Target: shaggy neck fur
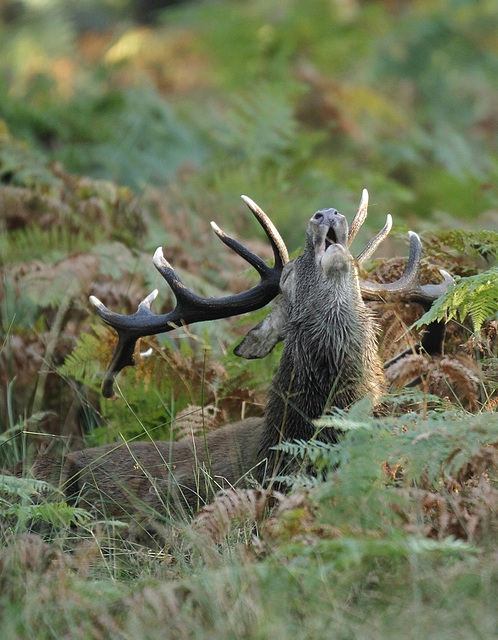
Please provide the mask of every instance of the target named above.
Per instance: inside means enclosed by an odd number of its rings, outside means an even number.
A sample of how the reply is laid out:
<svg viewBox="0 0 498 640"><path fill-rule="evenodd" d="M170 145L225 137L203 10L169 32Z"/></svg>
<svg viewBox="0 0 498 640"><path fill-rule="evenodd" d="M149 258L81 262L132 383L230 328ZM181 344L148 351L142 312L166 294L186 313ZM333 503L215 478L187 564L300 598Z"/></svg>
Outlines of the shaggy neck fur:
<svg viewBox="0 0 498 640"><path fill-rule="evenodd" d="M312 250L304 253L296 262L296 292L289 304L285 344L278 371L270 388L265 417L266 428L262 432L260 455L269 459L269 474L282 467L283 455L269 449L280 442L296 439L308 440L316 436L316 428L312 421L321 416L330 407L346 408L360 398L370 395L375 399L380 394L382 381L381 365L378 359L374 323L362 300L356 270L351 261L344 263L326 277ZM320 440L335 442L338 434L331 428L319 433Z"/></svg>

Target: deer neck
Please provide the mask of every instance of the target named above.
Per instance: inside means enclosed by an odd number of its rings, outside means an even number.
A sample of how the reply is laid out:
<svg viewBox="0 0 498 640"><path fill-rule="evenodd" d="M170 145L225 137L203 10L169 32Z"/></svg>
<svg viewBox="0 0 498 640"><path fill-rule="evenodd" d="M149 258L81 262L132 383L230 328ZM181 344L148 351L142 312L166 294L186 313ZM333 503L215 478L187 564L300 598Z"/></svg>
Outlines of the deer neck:
<svg viewBox="0 0 498 640"><path fill-rule="evenodd" d="M345 408L368 392L365 374L368 369L364 354L375 352L375 338L371 319L361 297L356 271L339 274L331 281L315 274L309 278L300 278L294 297L296 302L289 302L289 320L286 332L287 336L279 368L270 388L265 417L266 427L263 432L261 442L261 453L272 459L271 447L283 441L291 441L296 439L309 440L317 433L313 420L320 417L331 406ZM335 443L337 434L332 429L321 433L321 438Z"/></svg>

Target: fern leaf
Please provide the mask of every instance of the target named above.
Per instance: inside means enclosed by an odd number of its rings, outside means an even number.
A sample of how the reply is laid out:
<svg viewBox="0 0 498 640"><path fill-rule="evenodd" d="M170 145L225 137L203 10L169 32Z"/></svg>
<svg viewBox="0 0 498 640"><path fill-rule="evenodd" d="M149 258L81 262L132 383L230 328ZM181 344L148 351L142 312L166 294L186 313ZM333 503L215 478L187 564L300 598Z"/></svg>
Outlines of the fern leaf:
<svg viewBox="0 0 498 640"><path fill-rule="evenodd" d="M50 484L44 481L30 478L20 478L8 475L0 475L0 495L15 497L15 496L25 500L35 495L46 493L54 490L54 487Z"/></svg>
<svg viewBox="0 0 498 640"><path fill-rule="evenodd" d="M214 500L199 511L194 522L194 530L216 541L222 541L230 531L235 521L243 522L247 521L252 524L262 520L267 509L281 494L273 491L261 489L230 489L218 493Z"/></svg>
<svg viewBox="0 0 498 640"><path fill-rule="evenodd" d="M94 237L89 238L85 229L74 230L68 223L67 226L54 226L47 228L42 228L37 225L30 225L0 236L0 265L4 265L19 262L25 262L27 257L31 260L38 259L47 264L54 263L76 250L80 252L91 249L100 238L103 233L97 229Z"/></svg>
<svg viewBox="0 0 498 640"><path fill-rule="evenodd" d="M433 303L432 307L416 322L411 327L419 328L435 321L448 321L452 319L458 319L461 323L469 316L476 333L481 329L483 324L486 320L495 316L498 311L498 267L494 267L484 272L458 280L447 293Z"/></svg>
<svg viewBox="0 0 498 640"><path fill-rule="evenodd" d="M22 521L31 520L42 521L50 525L67 528L71 526L84 526L91 518L91 514L83 508L69 506L66 502L62 501L57 503L51 502L46 502L38 504L13 504L1 509L2 515L4 518L15 517Z"/></svg>
<svg viewBox="0 0 498 640"><path fill-rule="evenodd" d="M234 100L233 109L226 113L217 131L217 138L232 154L244 159L248 159L253 163L258 160L272 160L276 157L282 157L287 149L292 145L295 135L297 124L292 107L284 96L267 86L267 90L256 95L244 96Z"/></svg>
<svg viewBox="0 0 498 640"><path fill-rule="evenodd" d="M106 328L97 327L94 334L89 334L85 333L81 334L76 347L65 359L64 363L58 368L58 373L63 376L69 376L80 382L93 386L97 385L101 367L97 359L99 354L103 352L106 342L103 335L106 331Z"/></svg>
<svg viewBox="0 0 498 640"><path fill-rule="evenodd" d="M484 229L473 231L471 230L453 229L448 231L439 231L435 233L428 234L430 240L427 244L428 249L432 255L447 253L448 249L463 255L472 255L480 257L490 262L498 258L498 232Z"/></svg>

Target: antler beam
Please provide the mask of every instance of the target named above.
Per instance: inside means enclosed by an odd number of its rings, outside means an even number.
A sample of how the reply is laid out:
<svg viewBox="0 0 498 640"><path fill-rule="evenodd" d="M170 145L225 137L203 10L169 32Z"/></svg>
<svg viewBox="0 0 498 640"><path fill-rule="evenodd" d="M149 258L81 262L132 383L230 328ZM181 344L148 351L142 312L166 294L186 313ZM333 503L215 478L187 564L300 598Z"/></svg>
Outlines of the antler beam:
<svg viewBox="0 0 498 640"><path fill-rule="evenodd" d="M439 270L444 279L441 283L421 285L419 279L420 264L422 248L420 237L414 231L409 231L410 241L409 257L406 269L402 276L393 283L377 283L369 281L361 281L360 285L363 298L371 300L395 295L402 300L418 302L428 307L436 299L445 293L454 281L453 277L443 269Z"/></svg>

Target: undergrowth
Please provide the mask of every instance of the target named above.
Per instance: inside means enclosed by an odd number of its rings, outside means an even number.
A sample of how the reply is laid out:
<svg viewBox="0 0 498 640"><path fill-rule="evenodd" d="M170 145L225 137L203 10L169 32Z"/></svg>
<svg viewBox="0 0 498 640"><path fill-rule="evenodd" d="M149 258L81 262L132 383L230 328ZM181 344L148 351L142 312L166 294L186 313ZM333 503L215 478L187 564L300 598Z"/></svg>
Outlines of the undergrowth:
<svg viewBox="0 0 498 640"><path fill-rule="evenodd" d="M425 416L416 411L373 418L362 403L348 412L337 412L320 420L317 429L338 428L344 433L336 446L315 442L280 445L303 462L303 474L286 479L294 487L287 495L271 489L227 490L199 512L192 522L167 522L158 514L154 533L147 536L147 525L102 520L89 527L89 514L56 501L29 505L46 487L27 480L3 478L2 496L15 494L21 502L18 511L3 507L1 565L3 631L18 627L20 633L45 638L73 633L76 620L81 637L100 635L123 638L267 636L270 632L278 637L312 637L347 631L345 637L393 638L392 623L406 625L406 638L441 638L439 622L444 618L447 637L470 637L477 628L483 637L491 637L496 624L497 564L493 561L498 524L498 433L494 413L474 415L437 408ZM47 542L34 532L39 517L52 525ZM22 613L14 606L20 596L32 603ZM437 622L433 616L434 606L439 608ZM422 399L411 393L412 403Z"/></svg>

